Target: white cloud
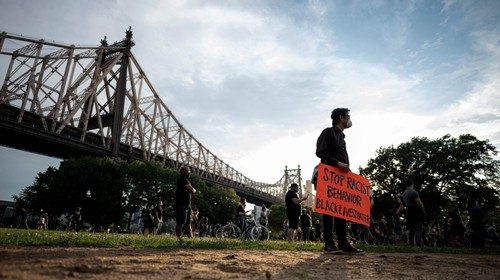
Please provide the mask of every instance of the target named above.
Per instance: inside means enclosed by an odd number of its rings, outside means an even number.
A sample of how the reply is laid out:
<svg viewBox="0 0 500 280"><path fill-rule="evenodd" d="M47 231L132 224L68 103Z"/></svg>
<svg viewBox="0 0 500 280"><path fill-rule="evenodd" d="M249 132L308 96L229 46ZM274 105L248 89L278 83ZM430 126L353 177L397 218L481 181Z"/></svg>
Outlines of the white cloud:
<svg viewBox="0 0 500 280"><path fill-rule="evenodd" d="M388 64L370 62L349 52L339 53L336 48L338 32L345 32L329 25L328 17L338 16L340 4L310 0L300 12L313 19L301 18L272 8L273 3L265 1L190 2L186 1L123 1L85 5L74 0L68 6L51 2L50 10L45 10L45 3L35 1L30 9L9 5L10 13L0 12L0 24L9 30L72 43L97 43L106 32L110 42L120 39L128 25L132 26L136 43L132 51L164 101L188 130L214 153L250 178L267 182L275 182L282 176L285 164L294 169L300 163L305 179L319 159L314 155L316 138L324 127L330 126L329 112L336 107L350 107L355 127L346 131L349 152L353 169L364 165L380 146L396 145L415 136L439 137L447 133L455 134L471 132L481 137L491 137L499 144L499 67L495 62L500 61L498 32L479 31L474 34L474 52L464 58L464 66L451 73L436 73L435 76L469 77L473 74L480 76L466 96L443 109L427 111L426 102L434 88L421 88L431 69L429 60L421 60L422 71L408 75ZM381 35L388 53L406 46L413 27L410 16L421 2L405 2L401 11L383 1L353 2L348 11L358 15L371 15L364 28ZM436 34L415 46L409 60L419 59L424 48L440 48L444 43L445 34ZM476 53L486 54L487 58L480 61L472 59ZM448 11L456 1L445 1L443 11ZM102 17L103 6L110 13ZM463 90L455 92L457 96L463 95Z"/></svg>

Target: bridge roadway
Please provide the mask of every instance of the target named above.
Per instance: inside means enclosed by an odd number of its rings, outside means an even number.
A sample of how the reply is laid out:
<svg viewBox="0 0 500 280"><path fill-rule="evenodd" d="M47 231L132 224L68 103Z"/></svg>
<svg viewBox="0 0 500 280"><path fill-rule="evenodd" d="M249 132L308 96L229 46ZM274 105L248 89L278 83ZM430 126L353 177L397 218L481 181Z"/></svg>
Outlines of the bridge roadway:
<svg viewBox="0 0 500 280"><path fill-rule="evenodd" d="M85 156L107 156L112 157L112 150L102 146L101 137L97 134L86 132L85 141L79 140L83 131L79 128L67 125L60 134L49 132L44 129L43 123L40 115L25 111L21 122L16 122L21 110L22 109L5 104L0 104L0 144L5 146L49 156L63 159L74 158ZM266 204L268 206L278 203L283 203L283 200L264 192L252 188L242 183L214 174L200 170L194 169L194 173L200 176L209 186L218 185L233 188L239 196L246 197L248 202L258 205ZM129 162L136 160L144 161L143 153L141 149L129 146L124 144L120 144L119 151L119 157ZM179 166L177 162L171 159L163 159L163 156L157 155L154 159L160 162L164 161L166 166L173 168ZM53 120L45 117L46 127L51 127Z"/></svg>

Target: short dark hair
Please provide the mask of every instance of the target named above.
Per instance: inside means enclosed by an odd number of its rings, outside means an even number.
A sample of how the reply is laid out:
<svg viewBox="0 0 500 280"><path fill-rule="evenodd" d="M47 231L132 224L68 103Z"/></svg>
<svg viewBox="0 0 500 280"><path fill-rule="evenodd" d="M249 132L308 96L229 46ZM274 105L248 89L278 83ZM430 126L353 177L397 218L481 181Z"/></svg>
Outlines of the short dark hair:
<svg viewBox="0 0 500 280"><path fill-rule="evenodd" d="M347 108L337 108L333 110L331 114L332 123L335 125L339 122L341 116L345 116L349 114L350 110Z"/></svg>

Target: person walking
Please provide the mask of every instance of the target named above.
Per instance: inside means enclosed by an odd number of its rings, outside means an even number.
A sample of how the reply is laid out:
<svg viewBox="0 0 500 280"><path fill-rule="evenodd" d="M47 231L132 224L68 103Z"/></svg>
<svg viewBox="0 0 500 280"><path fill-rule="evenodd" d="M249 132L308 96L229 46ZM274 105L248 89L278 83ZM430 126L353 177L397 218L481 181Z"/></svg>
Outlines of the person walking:
<svg viewBox="0 0 500 280"><path fill-rule="evenodd" d="M174 213L176 221L176 237L181 238L184 226L188 227L187 228L187 235L189 238L193 237L190 223L191 209L191 195L195 193L196 189L192 186L189 180L190 172L189 168L186 166L182 166L180 169L180 178L177 180L174 204Z"/></svg>
<svg viewBox="0 0 500 280"><path fill-rule="evenodd" d="M321 133L317 140L316 147L316 155L321 159L321 163L340 168L350 172L349 159L346 146L344 130L352 127L352 122L349 114L350 110L346 108L336 108L331 112L332 127L325 128ZM328 214L323 214L323 237L325 245L324 252L338 254L343 252L347 253L364 254L363 250L354 248L347 240L347 225L346 220L338 217L334 218ZM335 221L335 228L339 246L342 251L338 250L333 239L333 224Z"/></svg>
<svg viewBox="0 0 500 280"><path fill-rule="evenodd" d="M410 182L407 187L403 194L403 198L406 205L406 221L409 232L408 233L408 243L410 246L417 245L421 246L423 243L422 235L423 231L423 223L425 219L425 210L422 202L420 198L419 194L414 188L414 182Z"/></svg>
<svg viewBox="0 0 500 280"><path fill-rule="evenodd" d="M301 214L301 205L300 203L304 201L308 198L309 194L302 198L299 198L298 193L299 186L295 183L292 183L285 197L286 209L287 218L289 222L287 233L287 240L291 243L295 237L295 233L298 228L299 224L299 218Z"/></svg>

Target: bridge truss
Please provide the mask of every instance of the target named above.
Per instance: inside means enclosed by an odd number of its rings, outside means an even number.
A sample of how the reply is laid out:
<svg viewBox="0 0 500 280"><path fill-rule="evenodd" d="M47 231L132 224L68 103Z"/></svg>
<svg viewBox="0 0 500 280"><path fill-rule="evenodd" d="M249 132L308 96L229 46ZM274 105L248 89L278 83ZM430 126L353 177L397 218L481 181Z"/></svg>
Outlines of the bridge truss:
<svg viewBox="0 0 500 280"><path fill-rule="evenodd" d="M128 160L157 161L174 169L186 164L199 176L208 182L234 188L241 195L254 197L256 203L281 203L288 185L294 180L301 185L300 175L294 179L285 173L278 182L271 184L252 181L216 156L185 129L162 100L131 51L133 45L132 32L129 28L123 40L109 45L106 39L102 40L100 46L77 46L39 40L4 32L0 34L0 75L5 75L0 92L0 136L0 144L62 158L86 155L113 156Z"/></svg>

